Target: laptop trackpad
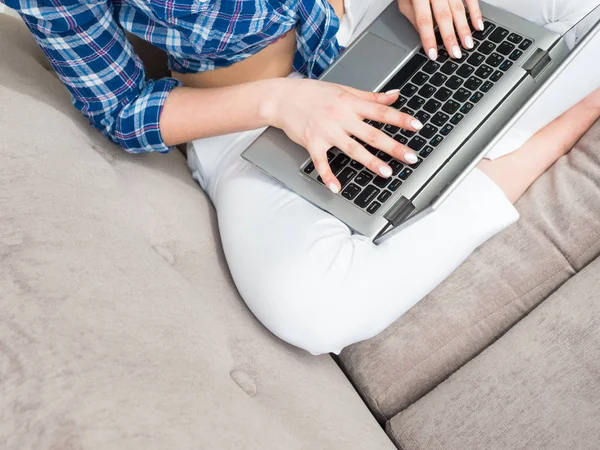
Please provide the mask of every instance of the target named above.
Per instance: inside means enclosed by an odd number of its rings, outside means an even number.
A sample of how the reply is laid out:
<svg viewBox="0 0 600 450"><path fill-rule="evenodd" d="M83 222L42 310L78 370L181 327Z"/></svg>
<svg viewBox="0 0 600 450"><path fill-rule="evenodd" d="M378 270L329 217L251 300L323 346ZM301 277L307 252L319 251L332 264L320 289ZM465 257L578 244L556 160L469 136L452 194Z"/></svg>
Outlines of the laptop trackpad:
<svg viewBox="0 0 600 450"><path fill-rule="evenodd" d="M323 80L354 87L361 90L372 91L377 87L406 56L408 50L383 39L369 31L346 52L323 78Z"/></svg>

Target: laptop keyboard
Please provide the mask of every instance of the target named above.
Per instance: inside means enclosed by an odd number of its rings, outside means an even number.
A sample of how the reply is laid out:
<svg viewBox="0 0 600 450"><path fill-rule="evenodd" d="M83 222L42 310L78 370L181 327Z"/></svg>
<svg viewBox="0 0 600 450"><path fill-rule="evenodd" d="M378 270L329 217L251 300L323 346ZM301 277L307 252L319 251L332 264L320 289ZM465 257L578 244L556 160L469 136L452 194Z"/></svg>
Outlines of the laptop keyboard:
<svg viewBox="0 0 600 450"><path fill-rule="evenodd" d="M335 148L328 151L328 160L342 187L340 195L371 215L379 210L392 195L419 167L426 158L458 127L465 116L475 109L477 104L494 86L532 44L531 40L485 20L484 32L473 30L474 49L462 49L462 59L451 59L442 44L438 49L438 60L430 61L422 47L384 87L381 92L400 88L400 98L391 106L420 120L424 127L418 132L402 130L395 126L372 121L367 122L418 153L419 159L417 163L408 165L360 141L367 150L385 162L392 168L393 174L386 180ZM314 174L315 166L309 159L301 170L308 175ZM443 42L438 32L436 36L438 44ZM317 181L324 183L319 175Z"/></svg>

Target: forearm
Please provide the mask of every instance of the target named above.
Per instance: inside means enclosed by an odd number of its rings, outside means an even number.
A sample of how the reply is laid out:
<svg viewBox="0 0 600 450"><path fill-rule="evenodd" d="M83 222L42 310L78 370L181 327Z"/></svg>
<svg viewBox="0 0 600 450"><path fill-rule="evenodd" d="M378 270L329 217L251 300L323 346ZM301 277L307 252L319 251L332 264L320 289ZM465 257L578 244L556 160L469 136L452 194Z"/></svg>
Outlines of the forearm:
<svg viewBox="0 0 600 450"><path fill-rule="evenodd" d="M209 88L205 89L197 88L179 87L174 89L166 99L160 119L160 131L165 144L171 146L206 137L259 128L272 125L270 117L270 104L275 96L280 95L286 79L269 79L220 88Z"/></svg>

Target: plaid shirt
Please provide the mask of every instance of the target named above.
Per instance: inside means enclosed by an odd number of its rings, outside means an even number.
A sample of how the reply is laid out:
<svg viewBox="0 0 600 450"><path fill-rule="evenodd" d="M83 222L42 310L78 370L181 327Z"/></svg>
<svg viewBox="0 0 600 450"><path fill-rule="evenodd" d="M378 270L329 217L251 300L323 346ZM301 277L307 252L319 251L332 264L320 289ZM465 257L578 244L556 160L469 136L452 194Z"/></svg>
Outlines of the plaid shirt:
<svg viewBox="0 0 600 450"><path fill-rule="evenodd" d="M126 30L166 51L171 69L184 73L194 73L228 66L257 52L296 26L297 48L294 60L294 70L312 78L317 77L341 52L335 36L340 22L327 0L22 0L0 0L10 7L18 11L72 96L74 106L81 111L94 127L130 153L167 152L169 148L162 139L159 127L159 118L168 93L180 83L172 78L147 81L143 65L125 36Z"/></svg>

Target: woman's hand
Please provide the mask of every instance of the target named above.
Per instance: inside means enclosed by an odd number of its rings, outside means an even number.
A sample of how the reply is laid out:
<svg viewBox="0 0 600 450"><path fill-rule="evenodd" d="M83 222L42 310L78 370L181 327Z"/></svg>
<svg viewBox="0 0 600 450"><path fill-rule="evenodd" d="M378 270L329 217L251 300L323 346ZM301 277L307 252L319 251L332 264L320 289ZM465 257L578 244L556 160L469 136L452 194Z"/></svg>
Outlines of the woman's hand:
<svg viewBox="0 0 600 450"><path fill-rule="evenodd" d="M465 7L462 0L398 0L400 10L413 24L421 36L422 44L430 59L434 60L438 57L437 45L434 28L434 19L438 26L444 44L448 53L455 58L461 58L462 54L457 37L457 33L464 48L471 49L474 45L471 32L466 15ZM478 30L483 31L484 26L481 12L479 7L478 0L465 0L470 14L473 27Z"/></svg>
<svg viewBox="0 0 600 450"><path fill-rule="evenodd" d="M261 109L261 114L269 124L283 130L290 139L307 149L315 165L317 171L331 191L338 193L342 187L328 165L327 151L333 147L337 147L353 159L361 163L380 176L387 178L392 175L392 169L383 161L371 153L363 146L363 142L409 164L416 163L418 159L415 152L395 140L384 132L364 122L367 119L413 131L419 131L423 126L418 120L389 106L398 99L399 92L379 93L366 92L335 84L315 80L286 78L273 80L275 88ZM354 140L350 136L355 136L358 140Z"/></svg>

